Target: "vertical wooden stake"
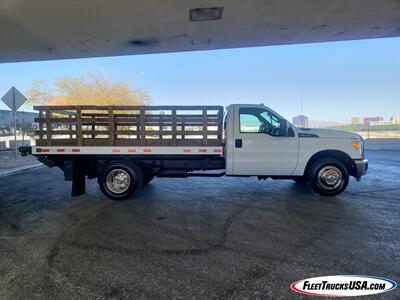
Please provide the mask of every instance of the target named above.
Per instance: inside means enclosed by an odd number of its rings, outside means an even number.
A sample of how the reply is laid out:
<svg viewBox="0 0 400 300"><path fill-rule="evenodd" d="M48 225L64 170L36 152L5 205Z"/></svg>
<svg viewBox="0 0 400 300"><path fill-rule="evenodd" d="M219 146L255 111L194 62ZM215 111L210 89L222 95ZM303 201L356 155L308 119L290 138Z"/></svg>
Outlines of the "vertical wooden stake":
<svg viewBox="0 0 400 300"><path fill-rule="evenodd" d="M51 146L51 136L52 138L51 131L51 112L49 108L46 108L46 142L47 146Z"/></svg>
<svg viewBox="0 0 400 300"><path fill-rule="evenodd" d="M173 108L172 111L172 145L175 146L177 145L176 136L177 127L176 116L176 108Z"/></svg>
<svg viewBox="0 0 400 300"><path fill-rule="evenodd" d="M109 139L109 146L114 146L115 144L115 136L114 119L113 110L113 106L109 106L108 109L108 121Z"/></svg>
<svg viewBox="0 0 400 300"><path fill-rule="evenodd" d="M82 125L82 111L80 106L79 105L76 109L76 134L77 144L78 146L82 146L83 144Z"/></svg>
<svg viewBox="0 0 400 300"><path fill-rule="evenodd" d="M43 117L44 119L43 114L43 109L39 108L39 138L40 142L43 142L43 124L44 122Z"/></svg>
<svg viewBox="0 0 400 300"><path fill-rule="evenodd" d="M217 138L220 144L221 142L222 144L222 140L223 124L223 108L219 108L218 110L218 114L217 131Z"/></svg>
<svg viewBox="0 0 400 300"><path fill-rule="evenodd" d="M208 128L207 119L207 109L203 109L203 146L207 146L207 136L208 138L207 133Z"/></svg>
<svg viewBox="0 0 400 300"><path fill-rule="evenodd" d="M69 130L69 138L72 139L72 125L71 121L67 123L70 125L68 126ZM72 120L72 116L71 114L67 117L71 120Z"/></svg>
<svg viewBox="0 0 400 300"><path fill-rule="evenodd" d="M145 120L145 111L142 107L140 110L140 144L141 146L145 146L146 144L146 137Z"/></svg>

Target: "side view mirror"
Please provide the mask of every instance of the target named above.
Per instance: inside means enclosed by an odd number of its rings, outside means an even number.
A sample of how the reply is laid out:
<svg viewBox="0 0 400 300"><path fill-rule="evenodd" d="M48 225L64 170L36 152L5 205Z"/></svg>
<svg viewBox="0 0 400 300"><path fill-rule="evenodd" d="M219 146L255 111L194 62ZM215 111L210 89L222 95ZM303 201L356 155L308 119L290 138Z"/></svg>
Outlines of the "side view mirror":
<svg viewBox="0 0 400 300"><path fill-rule="evenodd" d="M280 120L279 135L282 136L288 136L289 134L289 130L290 126L288 121L284 119L282 119Z"/></svg>

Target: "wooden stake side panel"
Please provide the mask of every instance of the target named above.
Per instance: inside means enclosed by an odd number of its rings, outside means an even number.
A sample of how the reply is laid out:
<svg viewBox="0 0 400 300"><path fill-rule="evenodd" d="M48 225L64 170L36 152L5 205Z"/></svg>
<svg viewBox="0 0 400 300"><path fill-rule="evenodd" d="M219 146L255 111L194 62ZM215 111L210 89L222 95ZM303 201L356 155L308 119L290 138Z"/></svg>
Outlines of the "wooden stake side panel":
<svg viewBox="0 0 400 300"><path fill-rule="evenodd" d="M36 146L68 146L91 147L121 146L182 147L186 146L197 147L217 147L222 146L223 106L218 106L35 106L34 109L39 111L39 117L34 120L40 124L35 132Z"/></svg>

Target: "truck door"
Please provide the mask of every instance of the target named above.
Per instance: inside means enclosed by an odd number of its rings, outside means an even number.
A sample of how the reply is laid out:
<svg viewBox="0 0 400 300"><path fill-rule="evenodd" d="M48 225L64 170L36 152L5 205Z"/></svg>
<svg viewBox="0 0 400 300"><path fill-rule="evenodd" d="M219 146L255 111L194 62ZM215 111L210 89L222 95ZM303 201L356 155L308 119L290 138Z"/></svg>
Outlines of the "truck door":
<svg viewBox="0 0 400 300"><path fill-rule="evenodd" d="M286 137L280 134L281 121L286 121L272 111L262 106L235 106L234 131L233 175L279 175L284 176L291 175L294 171L297 163L298 153L298 138L292 128L288 129L289 134Z"/></svg>

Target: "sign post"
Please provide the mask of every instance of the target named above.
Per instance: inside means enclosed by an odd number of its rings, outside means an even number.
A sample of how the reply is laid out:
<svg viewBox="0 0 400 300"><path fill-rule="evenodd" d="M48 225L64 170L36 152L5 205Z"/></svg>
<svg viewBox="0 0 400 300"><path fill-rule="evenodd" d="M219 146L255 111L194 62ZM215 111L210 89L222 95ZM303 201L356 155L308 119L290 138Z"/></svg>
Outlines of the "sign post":
<svg viewBox="0 0 400 300"><path fill-rule="evenodd" d="M14 123L14 131L15 153L15 158L17 158L18 151L17 138L17 116L16 118L17 111L26 101L27 99L21 92L14 87L13 87L0 99L13 111Z"/></svg>
<svg viewBox="0 0 400 300"><path fill-rule="evenodd" d="M25 119L25 113L24 115L25 111L23 109L22 111L22 124L21 128L22 136L22 145L26 144L25 143L25 129L24 131L25 127L24 129Z"/></svg>

